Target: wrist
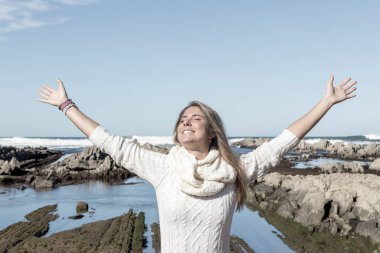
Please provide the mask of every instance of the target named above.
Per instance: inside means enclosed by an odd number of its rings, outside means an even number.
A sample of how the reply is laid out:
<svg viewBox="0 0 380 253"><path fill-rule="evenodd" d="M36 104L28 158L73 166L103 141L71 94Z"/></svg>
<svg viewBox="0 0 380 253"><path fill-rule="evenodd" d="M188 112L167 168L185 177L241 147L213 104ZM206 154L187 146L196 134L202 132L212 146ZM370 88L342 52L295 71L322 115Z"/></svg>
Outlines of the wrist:
<svg viewBox="0 0 380 253"><path fill-rule="evenodd" d="M329 108L331 108L335 103L335 101L329 97L328 96L324 96L321 101L321 103L322 103Z"/></svg>
<svg viewBox="0 0 380 253"><path fill-rule="evenodd" d="M72 100L67 98L66 98L60 102L58 106L58 109L62 111L63 111L63 107L64 108L71 103L72 103Z"/></svg>
<svg viewBox="0 0 380 253"><path fill-rule="evenodd" d="M58 108L60 110L66 115L66 113L70 108L74 107L78 108L74 102L70 99L68 99L62 103Z"/></svg>

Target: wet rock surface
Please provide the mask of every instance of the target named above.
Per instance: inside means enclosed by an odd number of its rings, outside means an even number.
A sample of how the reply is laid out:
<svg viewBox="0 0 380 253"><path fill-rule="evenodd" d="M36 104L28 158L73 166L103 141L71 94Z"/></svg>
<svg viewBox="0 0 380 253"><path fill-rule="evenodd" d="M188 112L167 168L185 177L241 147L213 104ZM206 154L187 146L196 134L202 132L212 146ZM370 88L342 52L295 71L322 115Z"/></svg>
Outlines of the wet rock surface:
<svg viewBox="0 0 380 253"><path fill-rule="evenodd" d="M32 237L40 237L47 233L49 228L49 222L54 220L58 218L58 215L51 213L56 211L57 205L50 205L38 209L26 215L25 218L29 221L23 222L18 222L10 226L5 229L0 231L0 252L12 252L11 250L21 243ZM19 251L12 251L15 252L21 252Z"/></svg>
<svg viewBox="0 0 380 253"><path fill-rule="evenodd" d="M50 213L56 210L57 205L52 205L41 208L25 216L30 222L20 222L10 226L0 232L0 252L7 252L11 253L22 252L38 253L53 252L64 252L68 253L81 252L142 252L144 247L145 239L143 235L145 231L145 227L144 223L145 217L142 212L137 214L130 209L128 213L112 219L90 223L77 228L54 234L48 237L42 237L48 230L48 223L58 217Z"/></svg>
<svg viewBox="0 0 380 253"><path fill-rule="evenodd" d="M54 234L47 237L41 237L48 232L49 226L49 222L54 220L59 217L51 212L57 211L57 205L49 205L38 209L25 216L29 222L19 222L10 226L5 229L0 231L0 252L15 253L19 252L30 253L36 253L59 252L65 253L92 252L128 253L133 252L143 252L147 242L144 234L146 230L145 219L145 214L142 212L136 213L131 209L126 214L110 219L86 224L79 227ZM254 252L242 238L231 236L231 252L238 253L252 253ZM160 233L159 224L153 222L152 226L152 247L156 253L161 252L160 245Z"/></svg>

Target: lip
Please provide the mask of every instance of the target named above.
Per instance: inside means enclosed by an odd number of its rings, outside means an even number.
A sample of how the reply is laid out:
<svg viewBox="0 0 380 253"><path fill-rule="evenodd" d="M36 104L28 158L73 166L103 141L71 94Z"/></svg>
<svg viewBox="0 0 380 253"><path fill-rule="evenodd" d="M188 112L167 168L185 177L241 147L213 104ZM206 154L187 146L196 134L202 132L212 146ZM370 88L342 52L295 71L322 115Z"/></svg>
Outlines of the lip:
<svg viewBox="0 0 380 253"><path fill-rule="evenodd" d="M189 129L186 129L182 131L182 134L185 134L187 132L194 133L194 131Z"/></svg>

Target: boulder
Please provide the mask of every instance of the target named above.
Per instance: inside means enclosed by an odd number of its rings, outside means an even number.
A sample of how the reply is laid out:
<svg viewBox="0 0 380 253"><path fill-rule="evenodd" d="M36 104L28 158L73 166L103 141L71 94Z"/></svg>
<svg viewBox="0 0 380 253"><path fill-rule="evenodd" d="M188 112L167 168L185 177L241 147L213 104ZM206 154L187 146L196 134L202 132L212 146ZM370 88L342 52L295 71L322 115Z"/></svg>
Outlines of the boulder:
<svg viewBox="0 0 380 253"><path fill-rule="evenodd" d="M77 202L76 208L76 212L79 213L83 213L88 212L88 203L84 202Z"/></svg>
<svg viewBox="0 0 380 253"><path fill-rule="evenodd" d="M241 140L232 144L232 145L236 147L247 148L256 148L257 146L257 144L256 144L254 139L252 138L245 138Z"/></svg>
<svg viewBox="0 0 380 253"><path fill-rule="evenodd" d="M369 169L374 170L380 170L380 158L378 158L372 162L369 168Z"/></svg>
<svg viewBox="0 0 380 253"><path fill-rule="evenodd" d="M370 238L374 243L380 243L380 229L378 226L379 221L375 220L370 220L368 221L360 222L357 226L355 230L356 233Z"/></svg>
<svg viewBox="0 0 380 253"><path fill-rule="evenodd" d="M37 177L32 183L32 187L34 187L36 189L41 189L52 188L54 184L53 185L53 181L44 179L40 177Z"/></svg>
<svg viewBox="0 0 380 253"><path fill-rule="evenodd" d="M324 150L328 148L331 144L328 140L321 140L317 142L312 145L313 148L316 149L320 149Z"/></svg>

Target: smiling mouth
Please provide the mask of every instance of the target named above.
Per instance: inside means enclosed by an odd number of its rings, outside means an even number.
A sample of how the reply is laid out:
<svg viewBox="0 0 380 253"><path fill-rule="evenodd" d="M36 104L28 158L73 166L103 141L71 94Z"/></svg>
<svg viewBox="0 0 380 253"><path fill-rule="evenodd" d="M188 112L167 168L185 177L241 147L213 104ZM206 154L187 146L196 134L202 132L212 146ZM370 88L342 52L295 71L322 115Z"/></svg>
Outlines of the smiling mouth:
<svg viewBox="0 0 380 253"><path fill-rule="evenodd" d="M188 133L193 133L195 131L189 130L185 130L181 133L183 134Z"/></svg>

